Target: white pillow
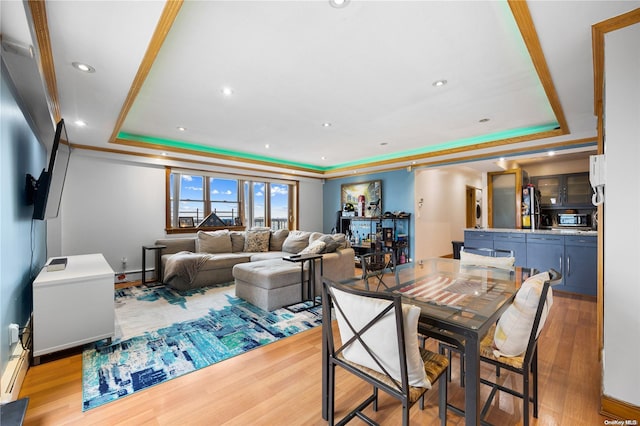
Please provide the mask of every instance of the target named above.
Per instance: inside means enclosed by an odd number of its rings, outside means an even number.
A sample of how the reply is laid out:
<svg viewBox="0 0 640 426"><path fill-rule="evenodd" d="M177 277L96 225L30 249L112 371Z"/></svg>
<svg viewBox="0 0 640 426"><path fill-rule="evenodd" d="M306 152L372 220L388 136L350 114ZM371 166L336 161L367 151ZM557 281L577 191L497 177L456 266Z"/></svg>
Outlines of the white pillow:
<svg viewBox="0 0 640 426"><path fill-rule="evenodd" d="M467 252L461 249L460 254L460 265L467 265L484 266L497 268L502 269L513 269L515 262L515 257L497 257L485 256Z"/></svg>
<svg viewBox="0 0 640 426"><path fill-rule="evenodd" d="M362 335L363 339L393 378L400 381L400 368L396 324L393 311L390 311L371 328ZM402 304L409 385L431 389L431 384L426 375L418 344L417 328L420 310L417 306ZM356 330L360 329L389 305L390 301L363 297L333 289L337 301ZM384 374L384 373L358 341L356 341L343 351L345 359L364 366ZM353 335L342 314L335 308L342 344L346 343Z"/></svg>
<svg viewBox="0 0 640 426"><path fill-rule="evenodd" d="M494 336L495 356L520 356L525 352L528 343L544 283L549 277L548 271L528 278L519 289L513 302L500 318L497 324ZM546 320L549 310L553 303L552 289L549 288L546 301L542 313L536 336L538 336Z"/></svg>

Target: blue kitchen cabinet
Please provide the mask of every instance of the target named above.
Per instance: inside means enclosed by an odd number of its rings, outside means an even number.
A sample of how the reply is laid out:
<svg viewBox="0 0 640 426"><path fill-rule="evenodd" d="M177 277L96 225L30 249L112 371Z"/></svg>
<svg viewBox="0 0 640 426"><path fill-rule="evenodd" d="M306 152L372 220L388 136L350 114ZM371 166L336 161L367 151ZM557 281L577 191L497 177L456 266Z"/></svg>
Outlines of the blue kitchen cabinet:
<svg viewBox="0 0 640 426"><path fill-rule="evenodd" d="M561 290L593 296L597 295L597 238L594 236L565 236L565 243L564 287Z"/></svg>
<svg viewBox="0 0 640 426"><path fill-rule="evenodd" d="M494 249L493 237L494 239L493 232L473 231L464 231L464 247L473 248L487 248ZM468 252L478 254L483 254L477 251L471 250L467 250Z"/></svg>
<svg viewBox="0 0 640 426"><path fill-rule="evenodd" d="M534 268L539 272L547 271L552 268L563 274L563 279L561 284L557 284L560 286L564 284L564 236L560 235L544 234L527 234L526 239L527 265L530 268Z"/></svg>
<svg viewBox="0 0 640 426"><path fill-rule="evenodd" d="M527 267L526 233L506 232L494 233L493 240L493 248L497 250L510 250L514 253L515 259L515 266Z"/></svg>

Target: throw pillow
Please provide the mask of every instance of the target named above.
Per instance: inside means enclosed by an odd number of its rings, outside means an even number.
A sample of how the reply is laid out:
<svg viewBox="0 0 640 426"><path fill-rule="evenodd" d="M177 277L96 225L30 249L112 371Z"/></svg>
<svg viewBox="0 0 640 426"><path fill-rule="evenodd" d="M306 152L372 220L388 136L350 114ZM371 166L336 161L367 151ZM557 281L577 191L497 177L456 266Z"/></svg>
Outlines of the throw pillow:
<svg viewBox="0 0 640 426"><path fill-rule="evenodd" d="M245 240L245 232L243 231L231 231L230 234L232 245L232 252L241 252L244 250Z"/></svg>
<svg viewBox="0 0 640 426"><path fill-rule="evenodd" d="M331 253L337 250L346 240L346 236L343 234L325 234L317 232L313 232L310 236L309 240L311 244L312 242L319 240L325 242L326 246L324 253Z"/></svg>
<svg viewBox="0 0 640 426"><path fill-rule="evenodd" d="M282 246L285 240L289 234L289 229L278 229L280 230L271 231L269 247L269 251L282 251Z"/></svg>
<svg viewBox="0 0 640 426"><path fill-rule="evenodd" d="M201 253L230 253L232 249L231 240L228 230L219 230L210 232L198 231L196 242L196 252Z"/></svg>
<svg viewBox="0 0 640 426"><path fill-rule="evenodd" d="M502 269L513 269L515 262L515 257L497 257L485 256L467 252L461 249L460 254L460 265L467 265L484 266L497 268Z"/></svg>
<svg viewBox="0 0 640 426"><path fill-rule="evenodd" d="M399 349L396 343L397 339L396 321L392 310L382 318L372 327L362 335L364 341L378 358L380 362L393 378L400 380ZM404 325L404 335L409 385L431 389L431 384L426 375L418 344L417 326L421 308L411 305L403 304L402 309ZM380 312L389 305L390 301L362 297L334 289L335 297L356 330L360 329ZM344 357L348 360L385 374L357 340L343 351ZM337 308L336 313L340 334L343 344L347 342L354 335L340 312Z"/></svg>
<svg viewBox="0 0 640 426"><path fill-rule="evenodd" d="M319 240L316 240L308 246L298 253L299 254L320 254L325 252L326 245L323 241Z"/></svg>
<svg viewBox="0 0 640 426"><path fill-rule="evenodd" d="M283 243L282 247L282 251L290 253L298 253L302 250L309 245L309 238L311 233L306 231L294 230L296 231L290 231L288 235Z"/></svg>
<svg viewBox="0 0 640 426"><path fill-rule="evenodd" d="M531 333L536 312L543 288L544 282L549 279L548 271L528 278L519 289L513 302L500 318L497 324L494 336L495 356L519 356L523 354L527 347ZM549 288L536 336L540 333L548 315L548 311L553 304L552 289Z"/></svg>
<svg viewBox="0 0 640 426"><path fill-rule="evenodd" d="M250 230L245 232L245 241L244 252L265 252L269 251L269 246L270 230Z"/></svg>

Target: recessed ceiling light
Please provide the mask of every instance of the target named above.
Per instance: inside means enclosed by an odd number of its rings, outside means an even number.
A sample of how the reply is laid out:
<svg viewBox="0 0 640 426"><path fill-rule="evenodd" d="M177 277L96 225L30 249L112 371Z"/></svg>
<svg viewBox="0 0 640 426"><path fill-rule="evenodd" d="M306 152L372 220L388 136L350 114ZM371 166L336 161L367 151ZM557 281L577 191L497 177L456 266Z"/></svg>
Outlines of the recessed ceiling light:
<svg viewBox="0 0 640 426"><path fill-rule="evenodd" d="M343 8L347 6L350 2L350 0L329 0L329 3L332 7L337 8Z"/></svg>
<svg viewBox="0 0 640 426"><path fill-rule="evenodd" d="M88 124L85 121L81 120L77 120L73 123L77 126L80 127L84 127Z"/></svg>
<svg viewBox="0 0 640 426"><path fill-rule="evenodd" d="M177 129L178 130L182 132L187 130L186 129L186 128L182 126L178 126Z"/></svg>
<svg viewBox="0 0 640 426"><path fill-rule="evenodd" d="M479 123L485 123L491 120L488 118L483 118L479 120Z"/></svg>
<svg viewBox="0 0 640 426"><path fill-rule="evenodd" d="M93 73L97 70L91 66L90 65L78 62L72 62L72 66L77 69L83 72L89 73Z"/></svg>
<svg viewBox="0 0 640 426"><path fill-rule="evenodd" d="M268 148L267 149L271 146L268 144L263 145L266 147L264 148Z"/></svg>
<svg viewBox="0 0 640 426"><path fill-rule="evenodd" d="M441 79L443 80L438 80L432 83L433 86L437 87L441 87L447 84L447 80Z"/></svg>
<svg viewBox="0 0 640 426"><path fill-rule="evenodd" d="M229 96L233 95L234 91L231 87L223 87L221 90L222 94L225 96Z"/></svg>
<svg viewBox="0 0 640 426"><path fill-rule="evenodd" d="M326 160L326 158L327 157L323 156L322 155L321 160Z"/></svg>
<svg viewBox="0 0 640 426"><path fill-rule="evenodd" d="M329 127L333 124L329 122L325 122L321 124L323 125L321 126L325 127Z"/></svg>
<svg viewBox="0 0 640 426"><path fill-rule="evenodd" d="M166 156L169 155L165 152L162 152L161 154L162 156Z"/></svg>

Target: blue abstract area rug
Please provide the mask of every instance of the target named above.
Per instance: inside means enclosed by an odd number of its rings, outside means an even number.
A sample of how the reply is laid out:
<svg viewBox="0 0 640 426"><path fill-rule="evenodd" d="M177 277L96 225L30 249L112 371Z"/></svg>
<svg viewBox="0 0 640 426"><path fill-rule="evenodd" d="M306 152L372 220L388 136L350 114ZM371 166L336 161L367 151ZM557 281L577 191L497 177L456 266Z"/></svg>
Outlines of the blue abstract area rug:
<svg viewBox="0 0 640 426"><path fill-rule="evenodd" d="M255 348L321 325L322 319L321 306L307 301L270 312L265 311L235 296L234 285L209 287L188 291L177 291L161 285L153 287L141 286L118 289L115 294L116 335L111 344L104 340L86 346L83 351L83 411L87 410L240 354Z"/></svg>

